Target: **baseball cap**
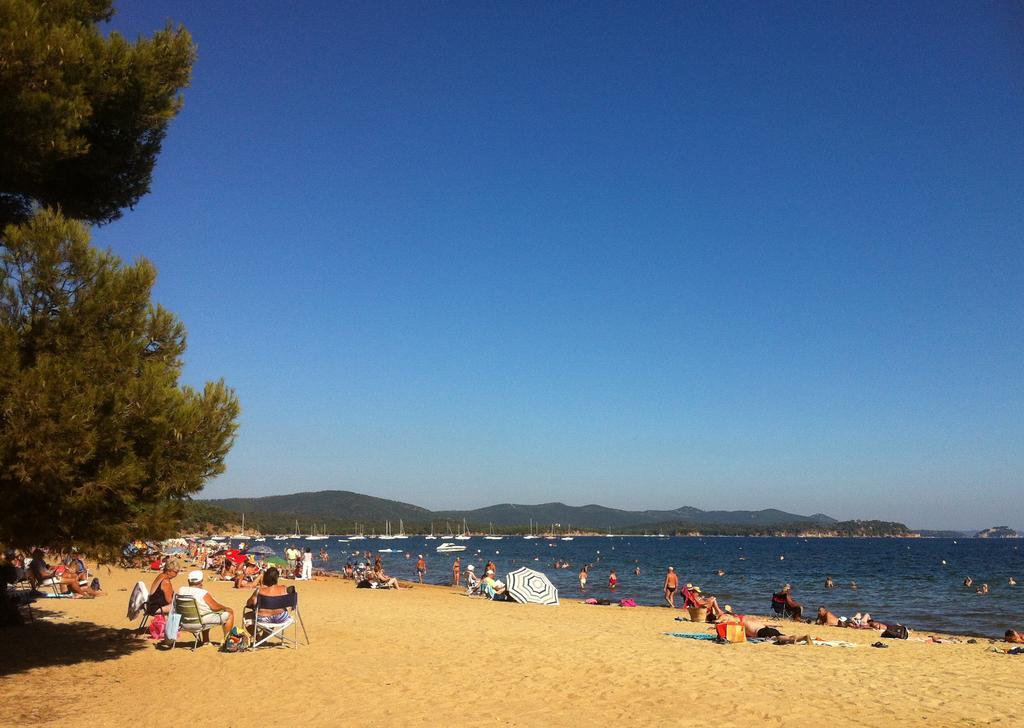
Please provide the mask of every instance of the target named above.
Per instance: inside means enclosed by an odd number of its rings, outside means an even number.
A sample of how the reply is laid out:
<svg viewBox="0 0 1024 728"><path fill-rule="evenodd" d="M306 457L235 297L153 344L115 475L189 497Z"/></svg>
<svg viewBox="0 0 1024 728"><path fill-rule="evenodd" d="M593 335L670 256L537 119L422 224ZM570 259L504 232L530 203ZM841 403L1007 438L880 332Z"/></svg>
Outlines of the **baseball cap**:
<svg viewBox="0 0 1024 728"><path fill-rule="evenodd" d="M190 583L199 583L203 581L204 576L202 571L198 570L194 570L189 573L187 578Z"/></svg>

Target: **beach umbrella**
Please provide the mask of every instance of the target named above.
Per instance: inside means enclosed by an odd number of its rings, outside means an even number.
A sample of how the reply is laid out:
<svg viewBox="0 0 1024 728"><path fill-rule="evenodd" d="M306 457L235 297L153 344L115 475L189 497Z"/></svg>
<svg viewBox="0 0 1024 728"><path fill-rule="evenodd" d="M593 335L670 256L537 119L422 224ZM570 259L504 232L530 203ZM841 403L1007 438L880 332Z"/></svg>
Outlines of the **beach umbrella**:
<svg viewBox="0 0 1024 728"><path fill-rule="evenodd" d="M540 572L524 567L522 567L511 572L506 575L506 587L508 595L517 602L524 603L558 605L559 601L557 588L552 583L547 576Z"/></svg>
<svg viewBox="0 0 1024 728"><path fill-rule="evenodd" d="M188 552L186 548L178 546L174 546L163 549L163 555L175 555Z"/></svg>

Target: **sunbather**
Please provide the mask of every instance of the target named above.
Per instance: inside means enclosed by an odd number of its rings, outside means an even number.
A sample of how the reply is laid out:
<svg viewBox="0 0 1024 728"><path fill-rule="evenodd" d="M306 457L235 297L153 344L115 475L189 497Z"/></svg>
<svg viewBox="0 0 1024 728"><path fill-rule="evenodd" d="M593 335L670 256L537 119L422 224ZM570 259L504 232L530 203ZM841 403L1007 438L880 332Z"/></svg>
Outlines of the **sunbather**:
<svg viewBox="0 0 1024 728"><path fill-rule="evenodd" d="M481 585L482 590L493 600L502 601L508 599L506 588L504 583L494 578L495 571L490 568L486 573Z"/></svg>
<svg viewBox="0 0 1024 728"><path fill-rule="evenodd" d="M172 580L181 572L181 561L177 558L170 558L164 563L163 570L154 580L150 589L150 595L145 606L146 613L152 616L158 614L167 614L171 611L174 592Z"/></svg>
<svg viewBox="0 0 1024 728"><path fill-rule="evenodd" d="M804 641L810 642L812 638L808 634L800 637L786 635L776 628L768 625L759 619L748 615L735 615L731 613L724 613L720 623L738 623L743 625L745 633L748 639L766 639L778 644L791 644Z"/></svg>
<svg viewBox="0 0 1024 728"><path fill-rule="evenodd" d="M87 586L81 586L76 574L72 570L61 567L52 570L45 562L43 551L38 548L33 551L31 564L29 566L29 575L35 589L42 585L55 584L62 592L66 591L74 594L76 598L93 598L105 595L105 593Z"/></svg>
<svg viewBox="0 0 1024 728"><path fill-rule="evenodd" d="M792 587L787 582L779 592L775 593L772 597L773 610L780 615L800 621L802 617L802 605L794 600L791 593Z"/></svg>
<svg viewBox="0 0 1024 728"><path fill-rule="evenodd" d="M1011 643L1024 644L1024 633L1022 633L1012 629L1007 629L1004 635L1004 641Z"/></svg>
<svg viewBox="0 0 1024 728"><path fill-rule="evenodd" d="M844 626L840 624L840 618L823 606L820 606L818 610L815 623L819 625L830 626Z"/></svg>
<svg viewBox="0 0 1024 728"><path fill-rule="evenodd" d="M257 595L269 597L283 596L287 595L287 587L278 583L279 573L277 567L271 567L263 574L261 585L248 599L245 606L249 608L255 607ZM258 615L262 621L275 622L284 622L287 618L287 609L260 609Z"/></svg>
<svg viewBox="0 0 1024 728"><path fill-rule="evenodd" d="M692 586L688 584L685 591L689 593L688 600L697 606L705 608L715 619L719 619L725 614L719 605L715 596L703 594L700 586Z"/></svg>
<svg viewBox="0 0 1024 728"><path fill-rule="evenodd" d="M188 574L188 585L179 587L177 594L181 596L189 596L195 599L203 625L210 627L218 625L223 626L225 642L234 624L234 614L231 608L220 604L209 592L202 587L204 577L202 571L194 570ZM203 631L203 641L208 643L210 629L208 628Z"/></svg>

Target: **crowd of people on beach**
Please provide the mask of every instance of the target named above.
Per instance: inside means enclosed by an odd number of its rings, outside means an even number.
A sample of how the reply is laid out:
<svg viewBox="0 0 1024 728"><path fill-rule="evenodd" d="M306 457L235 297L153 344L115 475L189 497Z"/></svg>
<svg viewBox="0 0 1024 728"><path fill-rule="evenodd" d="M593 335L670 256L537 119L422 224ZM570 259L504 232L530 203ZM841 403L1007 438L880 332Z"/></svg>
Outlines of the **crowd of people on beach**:
<svg viewBox="0 0 1024 728"><path fill-rule="evenodd" d="M215 580L231 582L235 589L252 589L253 593L276 594L285 588L280 582L284 579L305 581L337 575L355 582L358 588L391 589L413 588L385 572L381 553L364 552L347 561L337 574L313 569L314 555L309 547L300 548L290 544L284 549L284 560L274 564L261 558L260 553L246 553L244 543L235 548L191 542L180 554L152 554L148 559L140 541L133 550L143 554L143 566L158 572L151 585L145 608L149 615L167 614L176 594L195 597L205 624L223 627L226 641L235 626L235 609L217 601L204 586L209 572ZM92 598L104 596L98 580L89 569L83 555L76 549L49 552L37 547L27 552L7 550L0 561L0 569L6 585L27 584L29 598L55 597ZM669 566L663 582L664 603L675 610L677 601L709 623L742 623L748 637L790 639L758 617L734 614L730 606L720 604L718 598L692 583L682 583L674 567ZM810 618L804 606L794 597L792 584L785 584L770 597L773 616L795 622L851 629L874 630L884 636L908 632L902 625L879 621L866 611L848 617L839 615L822 604ZM450 584L460 588L465 581L465 594L486 596L497 601L508 599L506 586L497 576L497 565L488 560L478 575L475 564L464 564L461 555L453 559ZM418 554L413 568L418 582L424 584L429 569L424 554ZM580 590L586 592L593 564L581 565L578 576ZM1006 642L1024 645L1024 634L1008 628L1003 636ZM608 592L616 592L620 582L615 568L609 568L607 580ZM175 588L174 580L182 574L184 557L193 565L184 582ZM964 588L975 588L978 594L988 593L987 583L976 587L970 577L964 578ZM570 562L560 559L551 565L555 568L571 568ZM825 589L836 588L832 576L825 577ZM325 548L321 549L320 562L330 560ZM850 589L857 589L856 581L850 581ZM639 563L632 572L639 577ZM1012 576L1008 585L1016 586Z"/></svg>

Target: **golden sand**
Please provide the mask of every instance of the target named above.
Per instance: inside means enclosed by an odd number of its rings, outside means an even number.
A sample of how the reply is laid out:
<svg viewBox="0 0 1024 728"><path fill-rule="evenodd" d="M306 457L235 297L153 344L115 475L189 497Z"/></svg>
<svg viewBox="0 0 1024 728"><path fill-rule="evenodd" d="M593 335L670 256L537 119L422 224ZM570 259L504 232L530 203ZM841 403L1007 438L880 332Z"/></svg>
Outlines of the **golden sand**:
<svg viewBox="0 0 1024 728"><path fill-rule="evenodd" d="M785 624L783 632L859 643L853 648L759 644L722 645L668 637L662 633L700 631L704 627L672 619L682 613L662 608L591 607L566 598L560 607L528 606L467 598L454 588L423 586L401 591L357 590L351 581L329 580L298 584L301 611L312 643L307 647L223 655L210 645L191 653L183 640L173 652L159 649L147 638L134 637L125 614L129 587L141 578L149 585L153 575L101 567L99 574L109 596L94 600L38 600L35 624L0 631L1 725L180 726L515 725L736 725L865 726L1022 724L1021 696L1024 657L989 652L993 643L953 644L890 641L888 650L868 646L879 638L875 632ZM217 599L239 611L249 591L235 590L228 583L207 584Z"/></svg>

